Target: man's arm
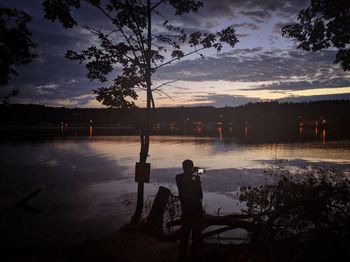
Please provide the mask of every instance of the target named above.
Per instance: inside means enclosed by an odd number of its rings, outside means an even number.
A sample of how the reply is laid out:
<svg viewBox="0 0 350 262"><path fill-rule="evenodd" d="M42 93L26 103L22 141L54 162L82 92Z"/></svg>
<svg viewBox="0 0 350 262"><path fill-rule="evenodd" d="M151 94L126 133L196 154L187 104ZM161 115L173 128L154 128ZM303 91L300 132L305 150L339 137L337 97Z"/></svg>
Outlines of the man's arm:
<svg viewBox="0 0 350 262"><path fill-rule="evenodd" d="M201 181L199 176L196 176L196 189L198 193L199 198L202 200L203 198L203 193L201 185Z"/></svg>

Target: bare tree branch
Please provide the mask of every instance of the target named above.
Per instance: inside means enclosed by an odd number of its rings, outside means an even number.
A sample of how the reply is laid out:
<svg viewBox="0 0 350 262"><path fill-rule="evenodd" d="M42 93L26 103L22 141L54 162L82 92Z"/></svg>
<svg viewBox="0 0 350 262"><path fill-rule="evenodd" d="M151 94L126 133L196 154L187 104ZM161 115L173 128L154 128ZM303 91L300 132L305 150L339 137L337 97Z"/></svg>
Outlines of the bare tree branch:
<svg viewBox="0 0 350 262"><path fill-rule="evenodd" d="M180 58L175 58L173 59L172 59L162 64L161 64L154 68L151 69L156 70L160 68L173 62L177 60L180 60ZM206 47L202 47L202 48L197 49L186 54L183 54L185 55L181 58L188 56L192 54L197 53L202 50L207 49Z"/></svg>
<svg viewBox="0 0 350 262"><path fill-rule="evenodd" d="M115 24L115 19L114 19L99 5L92 5L94 6L99 10L101 11L103 15L112 21L112 22L118 29L122 34L125 40L126 40L132 51L134 56L134 58L137 62L138 59L136 53L136 51L133 46L130 42L129 38L127 36L121 26L116 23ZM87 1L85 0L85 1L89 3L89 1Z"/></svg>
<svg viewBox="0 0 350 262"><path fill-rule="evenodd" d="M168 19L161 13L155 10L152 10L153 12L162 17L165 21L166 24L168 21Z"/></svg>
<svg viewBox="0 0 350 262"><path fill-rule="evenodd" d="M165 92L160 90L154 90L154 92L160 95L160 94L164 94L166 96L174 102L176 101L169 95Z"/></svg>
<svg viewBox="0 0 350 262"><path fill-rule="evenodd" d="M152 91L154 91L158 90L162 87L169 84L179 81L181 79L175 79L177 80L173 80L163 83L160 85L152 89Z"/></svg>
<svg viewBox="0 0 350 262"><path fill-rule="evenodd" d="M158 7L158 6L164 2L164 0L160 0L159 2L155 4L151 7L151 11L155 11L153 10Z"/></svg>

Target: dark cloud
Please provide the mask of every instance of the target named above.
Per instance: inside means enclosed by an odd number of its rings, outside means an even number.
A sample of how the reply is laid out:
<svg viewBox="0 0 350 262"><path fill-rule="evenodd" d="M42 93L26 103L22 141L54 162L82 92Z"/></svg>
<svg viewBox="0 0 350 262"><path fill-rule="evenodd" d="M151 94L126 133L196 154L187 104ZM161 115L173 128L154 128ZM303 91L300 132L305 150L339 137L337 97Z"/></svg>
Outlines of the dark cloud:
<svg viewBox="0 0 350 262"><path fill-rule="evenodd" d="M210 0L203 0L206 8L203 8L203 15L217 16L226 17L230 16L231 18L234 16L236 17L240 14L249 17L255 21L260 23L260 22L270 18L273 16L279 16L285 18L296 17L299 11L304 8L309 4L308 1L302 0L282 0L284 1L276 0L249 0L251 1L243 0L218 0L214 1ZM212 13L211 10L215 10ZM198 15L201 15L200 11Z"/></svg>
<svg viewBox="0 0 350 262"><path fill-rule="evenodd" d="M193 94L194 95L205 94L201 97L207 97L207 95L208 93L204 91L186 91L184 92L180 91L177 91L173 92L173 94L178 95L191 95L191 98Z"/></svg>
<svg viewBox="0 0 350 262"><path fill-rule="evenodd" d="M281 22L277 23L273 26L272 33L276 33L275 34L281 35L282 31L282 28L287 25L292 24L293 24L294 21L291 21L287 22Z"/></svg>
<svg viewBox="0 0 350 262"><path fill-rule="evenodd" d="M271 14L283 16L288 16L297 14L301 9L305 8L309 1L301 0L285 0L281 1L277 0L253 0L249 1L241 0L234 0L229 2L233 5L242 9L247 12L246 15L254 17L258 19L265 19ZM266 12L267 14L265 15L261 12Z"/></svg>
<svg viewBox="0 0 350 262"><path fill-rule="evenodd" d="M244 10L239 13L241 14L248 17L252 18L255 22L259 23L263 23L264 22L270 18L271 18L271 13L268 11L259 10L253 11L244 11Z"/></svg>
<svg viewBox="0 0 350 262"><path fill-rule="evenodd" d="M236 35L238 38L239 39L247 38L251 36L250 34L238 33L236 33Z"/></svg>
<svg viewBox="0 0 350 262"><path fill-rule="evenodd" d="M159 6L157 10L161 15L155 14L153 18L158 25L161 29L165 17L169 22L170 24L174 23L184 28L195 28L196 31L201 30L207 30L219 25L218 24L221 19L231 19L237 16L235 14L236 11L233 5L226 1L221 0L213 1L201 1L204 2L204 8L199 9L199 11L194 15L191 13L180 16L174 16L174 10L166 6ZM186 31L191 31L190 29Z"/></svg>
<svg viewBox="0 0 350 262"><path fill-rule="evenodd" d="M263 48L261 47L256 47L252 48L241 48L233 49L227 52L223 53L219 53L218 52L217 57L225 57L230 56L247 55L252 54L254 53L263 51Z"/></svg>
<svg viewBox="0 0 350 262"><path fill-rule="evenodd" d="M60 100L70 99L92 93L92 89L93 89L102 85L101 83L89 81L86 77L86 70L83 66L68 60L56 53L48 53L44 50L39 49L40 56L31 64L27 66L18 68L19 77L12 80L8 88L20 88L20 95L17 99L29 101L33 101L36 103L48 103Z"/></svg>
<svg viewBox="0 0 350 262"><path fill-rule="evenodd" d="M196 104L203 102L202 106L203 105L208 105L220 107L229 106L238 106L246 104L250 102L255 102L260 101L259 99L242 96L233 95L225 94L217 94L213 93L211 94L201 95L197 95L192 98L191 97L191 101L196 102ZM208 100L212 102L207 103Z"/></svg>
<svg viewBox="0 0 350 262"><path fill-rule="evenodd" d="M242 28L249 29L255 31L259 30L261 27L256 24L252 23L240 23L238 24L233 24L234 27L238 28Z"/></svg>
<svg viewBox="0 0 350 262"><path fill-rule="evenodd" d="M286 83L285 89L295 89L334 86L349 86L349 79L347 75L338 65L334 65L333 62L336 52L331 50L313 53L307 53L297 50L276 49L266 50L259 48L253 49L239 49L224 53L216 57L209 57L205 59L199 59L188 61L183 61L160 70L159 74L165 79L177 79L193 81L212 81L219 80L248 82L271 81L275 81L275 83L258 89L282 89L283 84ZM308 82L307 86L303 85Z"/></svg>
<svg viewBox="0 0 350 262"><path fill-rule="evenodd" d="M243 0L218 0L214 1L210 0L201 0L204 4L204 8L200 9L196 15L190 14L186 14L180 17L173 15L173 11L167 8L161 9L160 12L169 19L169 21L175 20L184 27L191 27L204 30L217 26L220 20L225 19L236 19L243 16L251 20L250 22L236 23L236 27L240 27L251 30L258 30L261 23L265 22L273 17L277 16L286 19L295 19L301 9L305 8L308 3L304 0L285 0L281 1L277 0L253 0L249 1Z"/></svg>
<svg viewBox="0 0 350 262"><path fill-rule="evenodd" d="M290 81L278 82L273 84L267 85L262 85L256 88L252 88L249 90L304 90L312 88L320 88L341 87L350 87L350 79L346 78L336 77L332 79L321 80L307 81L296 81L292 82Z"/></svg>

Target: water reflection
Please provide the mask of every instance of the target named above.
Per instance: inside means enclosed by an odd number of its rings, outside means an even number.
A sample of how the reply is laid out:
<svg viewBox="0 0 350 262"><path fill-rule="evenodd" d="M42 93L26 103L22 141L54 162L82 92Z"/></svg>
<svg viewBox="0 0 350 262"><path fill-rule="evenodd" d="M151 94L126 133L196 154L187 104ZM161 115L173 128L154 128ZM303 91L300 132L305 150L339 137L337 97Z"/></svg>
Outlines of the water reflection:
<svg viewBox="0 0 350 262"><path fill-rule="evenodd" d="M39 187L45 188L42 194L33 204L44 211L43 216L36 220L32 218L21 224L16 225L15 220L6 232L12 240L22 239L28 241L58 241L67 237L73 238L77 236L88 238L111 232L124 223L128 221L134 210L134 203L127 207L122 204L125 200L135 201L137 187L133 180L134 166L138 159L139 149L139 136L109 136L105 137L93 136L92 137L62 138L32 142L0 143L0 164L1 168L0 185L0 206L6 206L25 193ZM151 183L145 185L145 196L154 195L158 185L172 186L175 190L175 175L181 171L181 164L184 159L189 158L194 160L196 165L205 167L207 171L203 178L204 202L207 212L214 212L221 206L224 212L235 211L237 201L235 193L241 185L255 185L266 181L263 171L271 159L278 158L288 159L287 165L292 168L306 168L311 165L321 165L334 167L345 172L350 172L350 141L326 141L326 128L318 132L321 137L316 142L300 143L239 143L236 139L221 137L159 136L152 136L151 140L149 161L152 165L151 172ZM29 239L26 235L28 226L34 231L43 233L39 236L33 233ZM9 215L10 222L13 217ZM85 126L85 136L87 131Z"/></svg>
<svg viewBox="0 0 350 262"><path fill-rule="evenodd" d="M231 139L187 137L151 136L150 155L149 159L152 164L152 168L170 168L179 167L182 160L187 158L194 159L199 166L218 169L227 168L260 168L264 166L259 161L264 160L268 161L274 158L293 159L306 159L314 162L321 161L336 162L334 163L350 161L350 142L346 141L334 142L324 145L318 142L306 143L295 143L291 144L285 143L247 144L240 144ZM94 150L95 154L107 156L116 160L123 159L123 163L133 166L137 159L139 147L139 142L137 137L122 137L110 138L100 138L94 143L89 143L90 150Z"/></svg>
<svg viewBox="0 0 350 262"><path fill-rule="evenodd" d="M327 134L326 128L322 128L321 131L322 132L319 132L319 128L317 127L315 127L314 130L314 136L315 140L318 140L322 142L322 144L325 144L326 142L326 132Z"/></svg>
<svg viewBox="0 0 350 262"><path fill-rule="evenodd" d="M326 129L323 129L322 131L321 140L322 138L322 143L325 144L326 140Z"/></svg>
<svg viewBox="0 0 350 262"><path fill-rule="evenodd" d="M125 209L120 200L126 197L131 198L126 189L128 184L130 188L129 192L133 195L132 183L124 176L130 173L114 159L106 158L91 151L87 145L90 141L86 139L82 140L74 140L67 141L55 141L40 143L19 143L15 144L5 143L0 143L0 164L1 168L0 185L0 205L2 226L1 237L6 240L6 246L36 245L71 244L91 238L100 237L113 231L115 227L127 222L130 211ZM9 209L6 213L2 211L16 201L37 188L43 189L39 196L31 200L31 205L42 210L42 214L37 216L14 209ZM91 191L89 187L95 183L115 181L122 184L124 190L108 194Z"/></svg>
<svg viewBox="0 0 350 262"><path fill-rule="evenodd" d="M89 135L90 137L93 136L93 128L91 125L89 128Z"/></svg>
<svg viewBox="0 0 350 262"><path fill-rule="evenodd" d="M218 135L220 140L222 140L223 136L223 128L222 127L218 127L217 129Z"/></svg>
<svg viewBox="0 0 350 262"><path fill-rule="evenodd" d="M315 127L315 139L319 138L318 137L318 129L319 128Z"/></svg>
<svg viewBox="0 0 350 262"><path fill-rule="evenodd" d="M211 123L198 122L179 126L174 123L166 124L154 123L151 136L161 135L162 136L190 136L218 138L222 140L233 140L237 143L245 144L270 143L298 143L314 141L323 142L327 140L344 140L349 139L349 132L330 129L323 126L305 126L301 124L299 127L291 128L283 127L279 128L268 126L262 128L254 128L254 126L249 126L247 121L243 126L238 126L231 123L226 124L219 122ZM36 140L41 141L44 139L50 139L60 137L69 138L73 136L77 137L86 136L102 136L139 135L139 130L128 127L96 127L91 124L84 127L66 126L63 122L60 127L50 127L42 128L38 127L19 129L0 129L0 141L12 141L17 142L21 140L31 141ZM323 133L328 133L326 137Z"/></svg>
<svg viewBox="0 0 350 262"><path fill-rule="evenodd" d="M203 129L201 125L198 125L196 128L196 132L200 134L203 132Z"/></svg>

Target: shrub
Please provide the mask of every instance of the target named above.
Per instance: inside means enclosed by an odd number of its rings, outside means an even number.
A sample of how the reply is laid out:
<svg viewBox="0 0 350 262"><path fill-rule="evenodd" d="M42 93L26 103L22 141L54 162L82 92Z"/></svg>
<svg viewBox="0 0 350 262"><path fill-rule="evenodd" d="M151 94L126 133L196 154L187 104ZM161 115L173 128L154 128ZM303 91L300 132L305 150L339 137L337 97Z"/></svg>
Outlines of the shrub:
<svg viewBox="0 0 350 262"><path fill-rule="evenodd" d="M327 169L319 168L296 174L292 174L279 162L265 173L272 176L274 182L256 187L240 187L239 200L246 203L247 208L243 211L253 217L253 222L259 225L260 230L252 235L252 239L256 241L264 241L268 246L275 242L293 243L296 247L296 258L303 260L330 260L336 256L349 258L350 230L350 182L345 175Z"/></svg>

